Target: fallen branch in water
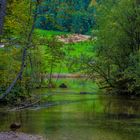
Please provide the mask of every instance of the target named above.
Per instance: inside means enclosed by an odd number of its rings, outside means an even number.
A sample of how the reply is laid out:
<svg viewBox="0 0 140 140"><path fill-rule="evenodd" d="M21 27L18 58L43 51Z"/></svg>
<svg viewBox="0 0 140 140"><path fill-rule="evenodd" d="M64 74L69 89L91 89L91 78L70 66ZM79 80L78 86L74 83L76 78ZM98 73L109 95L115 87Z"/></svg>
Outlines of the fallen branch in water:
<svg viewBox="0 0 140 140"><path fill-rule="evenodd" d="M19 106L13 109L10 109L10 111L16 111L28 108L33 106L41 102L41 98L39 99L36 98L36 101L35 101L31 103L26 104L28 103L27 102L25 103L19 104L21 105L23 106ZM46 99L50 97L50 96L57 95L55 94L48 94Z"/></svg>
<svg viewBox="0 0 140 140"><path fill-rule="evenodd" d="M41 101L39 100L36 101L29 104L24 105L19 107L17 107L11 110L11 111L15 111L25 109L29 107L35 106L34 105L39 103Z"/></svg>

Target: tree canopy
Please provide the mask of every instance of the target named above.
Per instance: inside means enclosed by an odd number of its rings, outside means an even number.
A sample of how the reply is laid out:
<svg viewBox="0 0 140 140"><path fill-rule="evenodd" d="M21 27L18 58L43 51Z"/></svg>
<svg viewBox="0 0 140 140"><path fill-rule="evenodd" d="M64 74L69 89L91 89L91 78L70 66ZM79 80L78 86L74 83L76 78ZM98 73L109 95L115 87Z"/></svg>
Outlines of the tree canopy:
<svg viewBox="0 0 140 140"><path fill-rule="evenodd" d="M140 74L139 76L140 62L140 55L139 51L140 47L140 6L137 0L125 0L121 1L121 0L116 1L112 0L108 0L106 1L101 3L98 8L98 30L97 37L96 54L97 52L96 58L92 58L92 63L89 63L89 67L92 72L95 71L100 78L98 78L99 83L105 88L113 90L115 93L135 95L135 94L139 94L140 84L139 85L139 80Z"/></svg>
<svg viewBox="0 0 140 140"><path fill-rule="evenodd" d="M90 0L73 0L69 1L65 0L44 0L43 4L40 6L39 11L40 15L36 24L36 27L43 29L52 30L56 30L69 32L82 33L86 33L90 31L91 29L95 24L95 20L93 15L95 11L94 7L92 6L90 6Z"/></svg>

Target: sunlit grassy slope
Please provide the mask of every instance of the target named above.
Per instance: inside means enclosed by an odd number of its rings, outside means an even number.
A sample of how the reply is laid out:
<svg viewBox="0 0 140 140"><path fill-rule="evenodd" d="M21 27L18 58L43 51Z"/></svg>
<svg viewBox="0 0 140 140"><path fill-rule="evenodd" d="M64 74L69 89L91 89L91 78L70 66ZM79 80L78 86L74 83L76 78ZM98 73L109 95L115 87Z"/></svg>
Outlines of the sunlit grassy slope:
<svg viewBox="0 0 140 140"><path fill-rule="evenodd" d="M64 35L69 33L56 31L46 30L36 29L35 32L39 37L42 37L49 38L53 36L60 35Z"/></svg>
<svg viewBox="0 0 140 140"><path fill-rule="evenodd" d="M93 54L93 45L94 45L93 41L89 40L88 41L84 41L75 43L64 44L64 47L63 48L66 55L67 56L63 59L62 63L57 65L55 69L53 69L53 72L56 73L60 72L61 73L70 73L73 71L69 71L68 66L67 68L67 64L70 62L68 61L73 59L76 63L77 60L77 64L75 63L72 69L74 69L73 72L80 72L78 67L79 67L81 59L88 57L93 56L94 52ZM47 39L51 38L52 36L61 35L66 35L70 33L56 31L52 31L36 29L35 32L36 33L38 37L42 38ZM48 46L43 46L44 47L40 47L45 50L46 49L44 48Z"/></svg>
<svg viewBox="0 0 140 140"><path fill-rule="evenodd" d="M83 58L87 58L93 56L94 54L94 41L90 40L86 41L85 41L74 43L64 44L63 51L64 49L65 55L65 56L61 62L53 69L53 73L81 73L82 70L80 68L81 62ZM67 93L75 93L74 91L76 91L77 95L75 96L69 95L69 94L64 98L64 96L59 96L55 95L53 99L53 101L57 101L68 100L73 100L71 101L79 100L79 96L81 91L92 92L93 94L97 92L98 86L93 82L89 80L86 79L88 78L78 79L72 79L64 78L56 79L58 78L53 78L53 82L54 82L56 87L59 87L60 84L64 83L66 84L68 88L66 89L67 91ZM35 32L39 38L49 39L53 36L60 35L65 35L70 34L70 33L54 31L50 31L42 30L37 29ZM73 61L75 64L69 68L68 69L68 64L72 62L69 61ZM44 46L40 46L43 52L44 51L46 50L44 49L48 46L46 45L42 45ZM49 93L53 92L56 93L56 91L50 91L49 89ZM86 95L85 96L89 97L92 95ZM59 92L59 89L57 89L57 92ZM48 97L46 95L46 97L48 101ZM45 96L44 99L46 102ZM60 90L62 93L61 89ZM51 90L53 90L52 88ZM70 70L71 69L73 70Z"/></svg>
<svg viewBox="0 0 140 140"><path fill-rule="evenodd" d="M87 56L92 56L93 54L93 42L91 41L83 41L85 42L81 42L70 44L66 44L65 46L70 49L69 55L73 56L74 57L78 57L82 55Z"/></svg>

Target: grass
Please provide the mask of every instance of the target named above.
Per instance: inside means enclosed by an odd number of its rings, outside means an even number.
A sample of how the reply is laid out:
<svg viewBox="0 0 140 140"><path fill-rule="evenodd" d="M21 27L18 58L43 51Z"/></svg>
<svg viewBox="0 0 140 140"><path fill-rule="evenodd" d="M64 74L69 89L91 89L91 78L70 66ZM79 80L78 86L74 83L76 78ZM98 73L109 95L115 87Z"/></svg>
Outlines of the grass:
<svg viewBox="0 0 140 140"><path fill-rule="evenodd" d="M84 41L80 42L67 44L62 44L64 45L63 50L65 52L65 56L62 61L61 64L59 62L53 70L54 73L67 73L76 72L80 72L80 68L81 62L80 62L84 57L84 59L90 57L94 55L94 49L93 51L94 42L91 40L87 40L89 41ZM44 30L36 29L35 32L36 33L38 37L42 38L47 39L51 38L52 36L61 35L65 35L69 34L65 32L53 31ZM67 65L71 64L69 63L74 63L70 71ZM40 48L44 49L48 46L44 46Z"/></svg>
<svg viewBox="0 0 140 140"><path fill-rule="evenodd" d="M82 56L80 55L91 56L93 55L93 45L94 45L93 41L92 41L88 40L90 41L79 42L71 44L67 44L65 45L68 51L69 48L70 52L69 50L69 55L70 55L74 57L74 56L77 57Z"/></svg>
<svg viewBox="0 0 140 140"><path fill-rule="evenodd" d="M84 78L71 79L69 78L70 79L66 78L63 79L62 77L61 79L57 79L59 80L55 83L58 85L63 84L61 83L65 83L68 87L68 88L72 89L76 89L78 91L82 91L80 90L85 91L86 91L90 92L91 90L94 91L95 90L96 92L97 88L97 85L94 83L91 82L93 81L87 80Z"/></svg>
<svg viewBox="0 0 140 140"><path fill-rule="evenodd" d="M36 29L35 31L35 35L36 33L39 37L43 38L43 37L48 39L52 37L53 36L60 35L64 35L69 33L57 31L46 30Z"/></svg>

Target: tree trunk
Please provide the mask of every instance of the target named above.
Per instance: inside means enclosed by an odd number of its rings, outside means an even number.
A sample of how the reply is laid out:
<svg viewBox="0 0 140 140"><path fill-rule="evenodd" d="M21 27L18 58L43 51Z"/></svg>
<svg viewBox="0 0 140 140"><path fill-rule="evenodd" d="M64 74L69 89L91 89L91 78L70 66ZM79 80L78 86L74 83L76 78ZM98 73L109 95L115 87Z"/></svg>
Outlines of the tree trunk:
<svg viewBox="0 0 140 140"><path fill-rule="evenodd" d="M2 35L4 23L4 18L6 14L6 0L0 0L0 35Z"/></svg>
<svg viewBox="0 0 140 140"><path fill-rule="evenodd" d="M49 83L51 86L52 82L52 78L53 66L53 62L51 62L51 67L50 72Z"/></svg>
<svg viewBox="0 0 140 140"><path fill-rule="evenodd" d="M4 93L0 96L0 100L1 100L7 96L11 91L12 89L20 78L21 78L24 70L26 58L27 56L27 51L30 47L32 39L32 35L35 27L35 23L37 19L38 12L38 8L40 3L37 1L36 6L35 13L33 19L33 23L30 31L28 35L27 42L27 43L23 49L22 61L21 65L20 70L16 77L10 85L5 92L6 93Z"/></svg>

